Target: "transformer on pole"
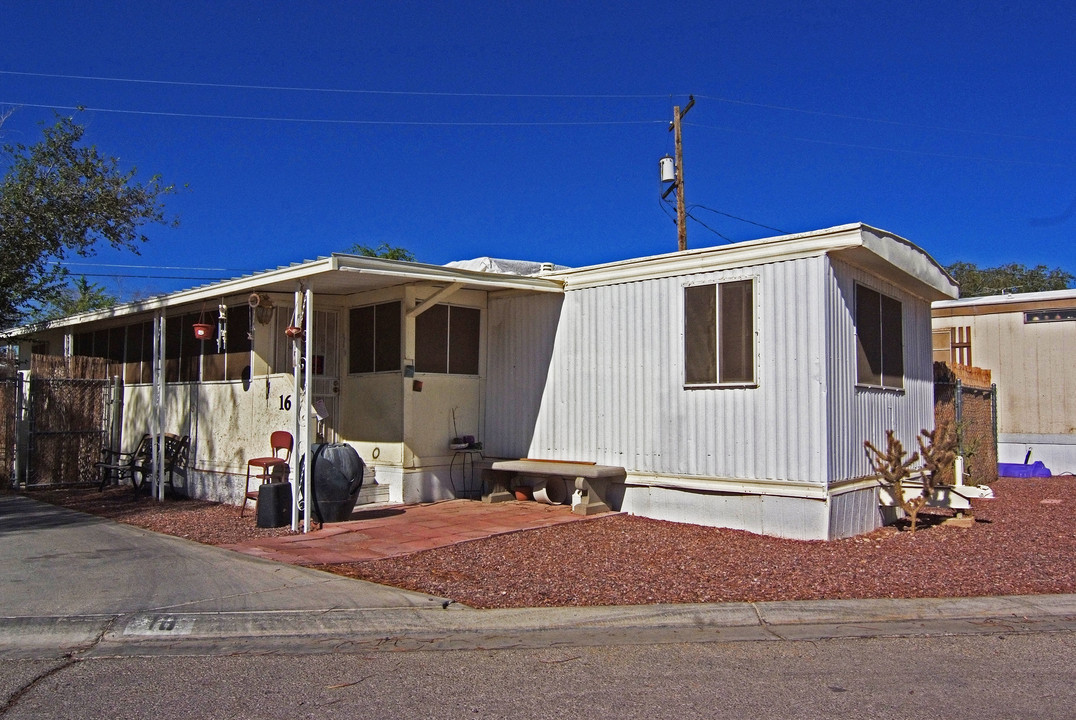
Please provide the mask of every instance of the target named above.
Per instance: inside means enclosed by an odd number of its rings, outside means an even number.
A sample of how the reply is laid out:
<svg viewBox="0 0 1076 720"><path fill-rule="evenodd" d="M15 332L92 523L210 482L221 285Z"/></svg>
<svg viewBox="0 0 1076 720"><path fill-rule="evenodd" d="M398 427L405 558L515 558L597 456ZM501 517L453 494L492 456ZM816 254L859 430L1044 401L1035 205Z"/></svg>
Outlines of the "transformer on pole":
<svg viewBox="0 0 1076 720"><path fill-rule="evenodd" d="M677 225L678 229L678 251L687 250L686 209L684 195L684 185L681 123L683 116L696 104L692 94L686 106L681 110L680 106L674 106L673 117L669 130L674 133L675 158L663 157L660 162L661 178L662 182L672 182L662 195L663 201L675 188L676 192Z"/></svg>

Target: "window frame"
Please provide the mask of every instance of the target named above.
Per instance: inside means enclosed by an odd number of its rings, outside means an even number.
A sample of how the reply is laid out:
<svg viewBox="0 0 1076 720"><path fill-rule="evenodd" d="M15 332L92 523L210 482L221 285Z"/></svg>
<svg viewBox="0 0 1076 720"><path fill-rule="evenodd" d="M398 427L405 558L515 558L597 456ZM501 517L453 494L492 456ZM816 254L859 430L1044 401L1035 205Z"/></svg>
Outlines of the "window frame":
<svg viewBox="0 0 1076 720"><path fill-rule="evenodd" d="M854 316L856 371L856 386L862 388L904 391L906 368L905 358L906 346L904 339L904 302L875 288L856 281L854 293ZM895 342L899 342L899 363L896 367L890 363ZM896 333L892 330L894 316L898 320ZM877 296L877 306L872 308L873 296ZM877 370L871 363L877 361Z"/></svg>
<svg viewBox="0 0 1076 720"><path fill-rule="evenodd" d="M713 282L684 284L682 296L683 323L682 327L683 389L749 389L759 387L759 313L758 276L731 278ZM725 374L732 358L728 351L727 339L731 333L736 333L741 344L737 353L741 356L734 364L749 372L749 376L730 377ZM742 297L747 297L746 307L741 307L737 317L730 314L737 311L731 292L738 286L747 288ZM710 307L695 308L689 307L695 302L710 303Z"/></svg>
<svg viewBox="0 0 1076 720"><path fill-rule="evenodd" d="M191 329L193 323L206 317L201 313L184 313L165 317L166 358L164 363L166 382L173 384L243 382L251 367L253 348L249 335L249 319L248 308L244 303L228 307L229 338L234 346L225 352L216 352L216 339L201 341L194 339ZM74 355L85 355L87 348L91 357L102 357L110 363L110 373L122 374L127 385L150 384L152 380L152 368L153 320L137 320L118 326L73 334ZM223 377L206 378L207 358L217 358L216 362L223 371ZM233 319L234 312L240 314Z"/></svg>
<svg viewBox="0 0 1076 720"><path fill-rule="evenodd" d="M481 377L482 369L481 355L482 347L482 309L470 306L445 303L437 303L416 318L415 329L415 373ZM436 332L442 337L427 337L424 342L423 333ZM462 349L465 342L467 347Z"/></svg>
<svg viewBox="0 0 1076 720"><path fill-rule="evenodd" d="M245 375L248 379L252 371L252 354L254 349L251 337L251 308L245 303L227 307L226 316L227 336L229 347L222 351L217 351L217 335L219 331L219 322L214 327L214 336L212 340L200 341L200 383L214 383L243 381ZM207 378L207 367L212 367L213 378Z"/></svg>
<svg viewBox="0 0 1076 720"><path fill-rule="evenodd" d="M385 302L371 303L348 308L347 322L348 326L348 334L347 375L369 375L401 372L403 367L403 341L405 330L403 315L403 303L399 300L390 300ZM354 314L360 312L368 312L372 314L373 337L369 345L369 370L366 365L355 365L361 355L358 351L367 349L357 347L356 328ZM387 318L390 314L395 316L394 327L384 329L389 334L381 340L378 330L378 318ZM395 345L395 365L389 360L391 348L384 344ZM378 364L383 360L387 362L388 366L383 367ZM395 312L391 314L391 308L386 306L395 306Z"/></svg>

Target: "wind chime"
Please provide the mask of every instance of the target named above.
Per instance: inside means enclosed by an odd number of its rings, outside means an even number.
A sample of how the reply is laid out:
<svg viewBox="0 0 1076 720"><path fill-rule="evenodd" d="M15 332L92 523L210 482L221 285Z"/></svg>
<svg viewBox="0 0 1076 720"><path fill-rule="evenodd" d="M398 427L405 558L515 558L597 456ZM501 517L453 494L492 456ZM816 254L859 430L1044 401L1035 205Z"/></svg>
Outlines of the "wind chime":
<svg viewBox="0 0 1076 720"><path fill-rule="evenodd" d="M217 349L218 353L227 352L227 308L222 299L218 307L218 322Z"/></svg>

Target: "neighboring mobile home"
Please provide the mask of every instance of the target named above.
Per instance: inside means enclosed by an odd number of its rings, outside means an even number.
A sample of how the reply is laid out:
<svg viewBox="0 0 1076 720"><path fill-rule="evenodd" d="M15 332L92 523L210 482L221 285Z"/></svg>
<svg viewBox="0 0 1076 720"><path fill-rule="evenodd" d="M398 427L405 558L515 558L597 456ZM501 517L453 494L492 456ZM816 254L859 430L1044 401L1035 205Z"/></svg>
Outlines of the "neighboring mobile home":
<svg viewBox="0 0 1076 720"><path fill-rule="evenodd" d="M1076 299L1076 290L1055 291L966 298L936 302L932 309L937 359L988 369L997 389L998 461L1005 463L1023 463L1026 459L1043 462L1053 473L1076 472Z"/></svg>
<svg viewBox="0 0 1076 720"><path fill-rule="evenodd" d="M270 430L295 427L293 357L301 340L295 305L310 303L313 424L310 438L351 443L398 502L428 501L457 496L461 484L453 477L451 439L472 434L485 444L485 456L579 461L624 467L627 477L609 490L609 505L636 514L798 538L829 539L868 531L879 525L878 488L863 450L863 440L880 443L891 428L910 446L919 429L933 427L930 302L956 296L954 281L924 251L894 235L860 224L568 270L537 271L533 277L339 255L52 323L44 328L6 333L54 352L109 357L126 379L125 447L136 443L153 412L154 328L164 327L164 430L193 437L188 491L201 497L240 498L246 458L265 453ZM213 323L222 304L228 347L194 340L190 327L206 314Z"/></svg>

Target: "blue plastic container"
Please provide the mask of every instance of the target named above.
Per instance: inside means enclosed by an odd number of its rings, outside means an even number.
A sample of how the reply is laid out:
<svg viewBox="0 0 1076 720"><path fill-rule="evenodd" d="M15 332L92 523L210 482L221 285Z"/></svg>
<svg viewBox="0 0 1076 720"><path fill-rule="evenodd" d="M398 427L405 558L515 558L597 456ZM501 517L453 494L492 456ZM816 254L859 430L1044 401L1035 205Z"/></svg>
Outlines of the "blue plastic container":
<svg viewBox="0 0 1076 720"><path fill-rule="evenodd" d="M1038 477L1050 477L1052 473L1041 460L1030 464L1014 463L998 463L998 476L1003 477L1025 478Z"/></svg>

